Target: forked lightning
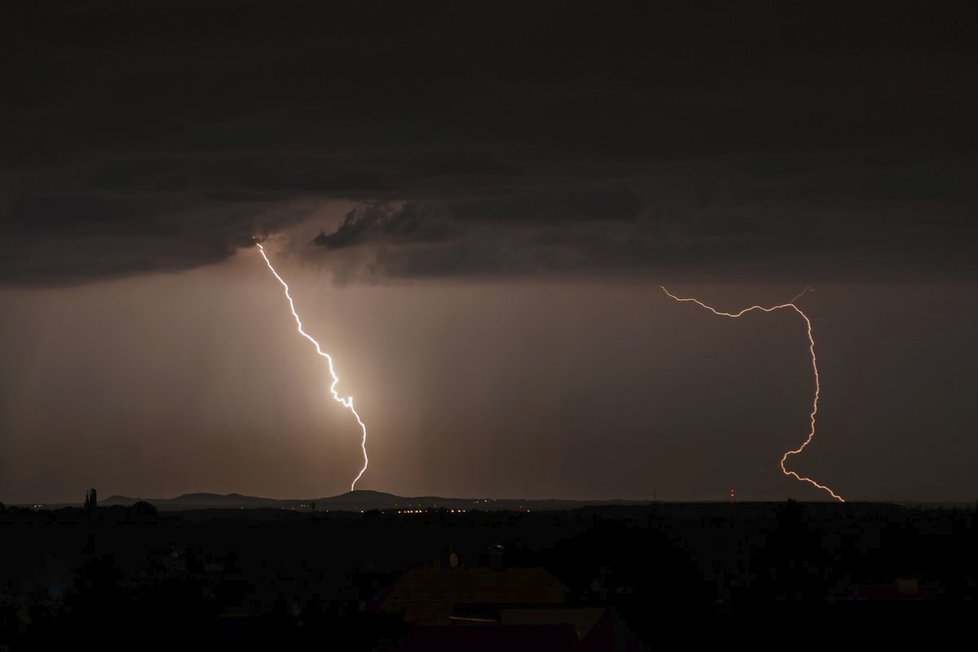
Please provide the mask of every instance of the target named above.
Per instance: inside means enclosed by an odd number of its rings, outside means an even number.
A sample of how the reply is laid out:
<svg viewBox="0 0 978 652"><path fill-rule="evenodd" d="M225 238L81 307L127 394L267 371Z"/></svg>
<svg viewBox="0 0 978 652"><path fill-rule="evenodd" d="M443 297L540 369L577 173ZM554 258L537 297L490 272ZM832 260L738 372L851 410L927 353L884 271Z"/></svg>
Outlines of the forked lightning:
<svg viewBox="0 0 978 652"><path fill-rule="evenodd" d="M786 462L789 456L796 455L802 452L814 438L820 391L820 382L811 319L794 303L812 289L807 288L793 298L789 302L769 307L754 305L734 313L720 311L694 298L685 298L674 295L667 290L664 286L660 286L664 293L673 300L680 302L692 302L716 315L731 318L738 318L747 313L754 311L761 311L769 313L781 310L792 310L800 316L805 322L812 368L814 376L815 386L810 416L810 430L807 437L798 448L789 450L783 454L780 463L781 470L785 475L793 477L800 481L806 482L828 493L835 499L841 502L845 502L843 498L830 488L811 479L786 468Z"/></svg>
<svg viewBox="0 0 978 652"><path fill-rule="evenodd" d="M295 308L294 302L287 284L277 272L270 261L261 243L256 242L260 253L269 269L282 286L297 328L298 333L314 345L318 355L326 359L328 364L328 368L332 381L329 390L334 400L340 403L353 414L362 432L361 446L364 461L363 466L352 482L350 491L355 490L356 485L367 469L369 462L366 448L367 430L364 423L354 407L352 396L342 397L335 391L340 379L335 372L332 358L327 352L323 351L318 341L305 332L299 316Z"/></svg>

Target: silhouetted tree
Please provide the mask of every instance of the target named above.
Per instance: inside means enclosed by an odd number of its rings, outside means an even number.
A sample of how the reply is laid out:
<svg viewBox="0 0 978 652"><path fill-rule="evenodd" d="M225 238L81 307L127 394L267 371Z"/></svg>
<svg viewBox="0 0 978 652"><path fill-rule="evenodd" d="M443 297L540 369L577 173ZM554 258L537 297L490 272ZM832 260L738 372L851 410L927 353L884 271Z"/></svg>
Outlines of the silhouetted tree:
<svg viewBox="0 0 978 652"><path fill-rule="evenodd" d="M756 597L763 599L792 600L815 600L824 598L827 584L826 567L828 560L817 533L812 531L805 521L805 507L795 500L790 500L778 511L776 528L768 537L767 544L752 559L755 572L758 577Z"/></svg>
<svg viewBox="0 0 978 652"><path fill-rule="evenodd" d="M258 635L273 635L277 637L294 636L294 630L297 626L297 618L292 614L289 604L282 594L276 596L270 610L258 617L256 621Z"/></svg>
<svg viewBox="0 0 978 652"><path fill-rule="evenodd" d="M19 623L16 606L12 604L0 605L0 647L8 645L15 637L18 633L19 627Z"/></svg>
<svg viewBox="0 0 978 652"><path fill-rule="evenodd" d="M326 621L323 605L317 594L307 601L303 606L299 617L301 625L309 631L318 630L323 629Z"/></svg>
<svg viewBox="0 0 978 652"><path fill-rule="evenodd" d="M115 619L126 613L125 604L126 597L121 587L122 573L112 555L102 555L89 558L77 570L74 584L65 596L65 606L69 619L68 628L78 633L93 634L101 629L109 628Z"/></svg>
<svg viewBox="0 0 978 652"><path fill-rule="evenodd" d="M126 518L127 522L155 522L158 518L158 509L150 503L145 501L138 501L128 508L126 514Z"/></svg>
<svg viewBox="0 0 978 652"><path fill-rule="evenodd" d="M93 511L97 506L97 493L95 488L90 488L86 494L84 505L85 510L89 512Z"/></svg>
<svg viewBox="0 0 978 652"><path fill-rule="evenodd" d="M563 540L541 555L541 564L555 574L571 591L572 598L591 602L598 601L615 607L636 634L651 641L659 624L647 616L653 608L659 616L681 614L702 613L715 599L715 590L706 582L688 551L669 540L665 534L646 525L599 519L589 530Z"/></svg>

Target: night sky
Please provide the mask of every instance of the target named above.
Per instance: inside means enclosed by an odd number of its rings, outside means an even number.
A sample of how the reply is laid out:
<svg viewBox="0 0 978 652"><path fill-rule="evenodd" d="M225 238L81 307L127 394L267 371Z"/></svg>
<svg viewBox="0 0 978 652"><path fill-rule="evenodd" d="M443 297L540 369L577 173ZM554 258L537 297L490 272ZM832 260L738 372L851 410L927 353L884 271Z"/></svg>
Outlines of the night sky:
<svg viewBox="0 0 978 652"><path fill-rule="evenodd" d="M826 494L782 475L777 461L806 437L813 384L803 320L788 311L729 320L665 298L658 285L727 310L781 303L811 284L800 305L813 320L822 385L817 436L791 466L855 500L972 501L978 496L978 430L975 425L978 306L978 7L974 2L277 2L6 2L0 10L0 415L0 501L80 501L85 490L153 498L200 491L309 498L345 492L361 464L357 423L327 394L328 372L309 344L297 335L283 295L253 245L257 235L289 284L307 328L335 358L342 394L352 394L369 430L370 467L358 487L409 495L723 500L733 486L741 499L823 499Z"/></svg>

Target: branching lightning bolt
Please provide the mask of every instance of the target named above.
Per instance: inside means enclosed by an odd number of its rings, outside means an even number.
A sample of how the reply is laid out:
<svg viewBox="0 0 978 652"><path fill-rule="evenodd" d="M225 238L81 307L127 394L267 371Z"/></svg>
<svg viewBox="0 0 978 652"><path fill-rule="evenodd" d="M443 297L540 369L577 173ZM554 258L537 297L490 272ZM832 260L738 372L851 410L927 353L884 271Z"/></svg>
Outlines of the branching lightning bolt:
<svg viewBox="0 0 978 652"><path fill-rule="evenodd" d="M800 316L805 322L812 368L815 382L815 386L810 415L810 430L806 439L798 448L789 450L784 453L780 461L781 470L785 475L793 477L800 481L809 483L831 495L835 499L841 502L845 502L843 498L830 488L817 482L811 478L800 475L796 472L786 468L786 462L789 456L796 455L802 452L814 438L820 391L820 381L816 355L812 324L810 318L794 303L813 288L807 287L800 293L785 303L769 307L754 305L734 313L720 311L694 298L679 297L669 292L664 286L660 286L664 293L673 300L680 302L692 302L716 315L731 318L738 318L747 313L754 311L760 311L768 313L786 309L792 310Z"/></svg>
<svg viewBox="0 0 978 652"><path fill-rule="evenodd" d="M332 381L329 390L334 400L340 403L353 414L362 432L361 446L364 461L363 466L352 482L351 491L355 489L357 483L368 468L369 461L366 448L367 430L365 424L354 407L352 396L342 397L338 394L336 387L340 380L335 371L332 357L322 349L318 341L305 332L289 289L288 285L277 272L270 261L261 243L256 242L260 253L270 271L282 286L299 334L313 344L318 355L326 359Z"/></svg>

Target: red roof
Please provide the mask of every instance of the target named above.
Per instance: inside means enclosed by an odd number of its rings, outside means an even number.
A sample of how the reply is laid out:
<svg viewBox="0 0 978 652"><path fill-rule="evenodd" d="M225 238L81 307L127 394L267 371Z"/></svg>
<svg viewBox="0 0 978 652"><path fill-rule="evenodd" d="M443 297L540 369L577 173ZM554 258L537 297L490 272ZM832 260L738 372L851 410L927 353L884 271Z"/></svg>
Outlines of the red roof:
<svg viewBox="0 0 978 652"><path fill-rule="evenodd" d="M435 626L416 626L404 642L392 649L400 652L406 652L415 650L434 651L446 650L472 652L492 652L522 650L534 650L558 652L577 649L578 641L573 625L568 624L563 625L508 625L473 626L457 625Z"/></svg>
<svg viewBox="0 0 978 652"><path fill-rule="evenodd" d="M456 604L465 603L498 604L559 604L564 602L568 590L558 580L545 570L538 568L512 568L501 570L480 568L436 569L424 568L410 571L401 576L383 602L383 610L401 613L407 622L430 624L447 624Z"/></svg>

